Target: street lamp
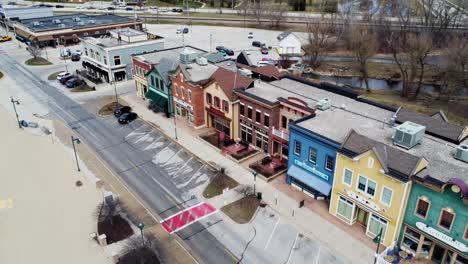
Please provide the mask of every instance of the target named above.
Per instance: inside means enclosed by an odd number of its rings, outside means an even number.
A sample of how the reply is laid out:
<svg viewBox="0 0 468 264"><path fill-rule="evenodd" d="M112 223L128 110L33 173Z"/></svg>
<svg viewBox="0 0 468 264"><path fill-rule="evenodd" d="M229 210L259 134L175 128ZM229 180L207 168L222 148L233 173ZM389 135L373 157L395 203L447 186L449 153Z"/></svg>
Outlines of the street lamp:
<svg viewBox="0 0 468 264"><path fill-rule="evenodd" d="M377 247L375 256L374 260L374 264L376 264L377 260L378 252L379 252L379 248L381 241L383 230L383 228L381 228L379 233L375 238L374 236L373 242L376 243L377 243Z"/></svg>
<svg viewBox="0 0 468 264"><path fill-rule="evenodd" d="M78 172L79 170L80 172L80 169L77 156L75 145L75 143L76 141L76 144L80 144L81 142L79 138L75 138L72 136L71 135L71 139L73 147L75 158Z"/></svg>
<svg viewBox="0 0 468 264"><path fill-rule="evenodd" d="M115 76L114 75L113 80L114 88L116 100L117 105L118 103L118 96L116 84Z"/></svg>
<svg viewBox="0 0 468 264"><path fill-rule="evenodd" d="M256 193L256 184L255 186L256 181L256 177L258 174L258 172L254 171L252 171L252 175L254 176L254 181L253 188L254 196Z"/></svg>
<svg viewBox="0 0 468 264"><path fill-rule="evenodd" d="M18 124L18 125L21 130L22 126L20 120L19 121L19 116L16 109L16 105L18 105L21 103L17 100L14 100L12 96L11 98L11 103L12 103L15 114Z"/></svg>
<svg viewBox="0 0 468 264"><path fill-rule="evenodd" d="M145 223L140 223L136 226L140 229L141 233L141 236L143 245L145 244L144 240L143 231L145 225L143 224Z"/></svg>

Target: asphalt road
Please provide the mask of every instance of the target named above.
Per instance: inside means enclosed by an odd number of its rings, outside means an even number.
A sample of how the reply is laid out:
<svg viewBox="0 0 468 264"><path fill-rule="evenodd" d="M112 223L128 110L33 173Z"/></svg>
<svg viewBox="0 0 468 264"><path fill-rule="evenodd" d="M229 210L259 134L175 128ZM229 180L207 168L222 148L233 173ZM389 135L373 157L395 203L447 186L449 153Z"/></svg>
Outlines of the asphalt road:
<svg viewBox="0 0 468 264"><path fill-rule="evenodd" d="M48 98L48 104L52 113L78 134L80 138L94 149L146 203L153 211L164 217L175 213L182 208L198 203L197 199L188 199L181 188L176 185L168 172L152 162L153 155L134 147L127 139L128 131L122 130L115 130L80 105L46 82L42 80L2 51L2 62L0 67L3 72L15 77L17 81L27 85L30 92L37 94L38 99ZM183 230L183 235L179 234L203 263L212 264L235 263L233 258L222 244L212 235L208 232L204 232L206 227L196 222ZM174 150L179 147L168 141L167 143Z"/></svg>

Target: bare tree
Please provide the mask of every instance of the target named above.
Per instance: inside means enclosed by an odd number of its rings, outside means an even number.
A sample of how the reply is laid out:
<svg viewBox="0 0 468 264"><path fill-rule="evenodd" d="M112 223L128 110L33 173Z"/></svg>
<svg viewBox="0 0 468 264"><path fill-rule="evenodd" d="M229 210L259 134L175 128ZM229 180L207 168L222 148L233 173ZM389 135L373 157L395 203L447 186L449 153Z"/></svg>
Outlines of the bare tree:
<svg viewBox="0 0 468 264"><path fill-rule="evenodd" d="M255 193L253 193L253 188L251 186L247 185L242 185L236 188L235 189L236 192L244 195L244 197L246 197Z"/></svg>
<svg viewBox="0 0 468 264"><path fill-rule="evenodd" d="M122 251L122 256L119 263L126 264L157 264L161 263L158 253L157 245L155 236L150 235L144 235L143 237L139 236L134 236L128 239L128 240L124 245Z"/></svg>
<svg viewBox="0 0 468 264"><path fill-rule="evenodd" d="M448 34L448 27L456 27L460 21L462 17L461 12L455 8L451 7L449 5L437 0L419 0L418 3L419 3L418 7L416 11L419 16L421 24L429 28L430 33L434 34L434 39L437 44L442 43L446 38Z"/></svg>
<svg viewBox="0 0 468 264"><path fill-rule="evenodd" d="M120 199L118 198L114 198L110 200L105 200L100 204L96 207L94 214L96 217L98 222L108 222L112 225L114 224L113 219L114 221L114 216L118 215L122 210L122 204Z"/></svg>
<svg viewBox="0 0 468 264"><path fill-rule="evenodd" d="M334 25L327 23L312 23L307 26L308 36L307 44L304 47L307 62L310 66L314 68L319 66L324 56L326 56L329 52L333 50L335 45L338 38L334 33Z"/></svg>
<svg viewBox="0 0 468 264"><path fill-rule="evenodd" d="M42 52L42 50L39 46L38 44L34 43L27 47L27 50L34 59L35 59L41 56Z"/></svg>
<svg viewBox="0 0 468 264"><path fill-rule="evenodd" d="M443 82L443 87L440 95L443 94L446 96L447 100L450 100L450 96L453 95L458 94L463 88L468 87L468 38L461 36L456 36L451 39L448 46L444 51L443 55L444 57L442 66Z"/></svg>
<svg viewBox="0 0 468 264"><path fill-rule="evenodd" d="M377 53L378 45L377 39L375 34L370 32L366 26L355 26L349 31L348 35L348 39L353 53L357 62L359 71L361 74L366 86L366 90L370 91L369 87L368 78L368 63L369 59L373 57Z"/></svg>
<svg viewBox="0 0 468 264"><path fill-rule="evenodd" d="M266 18L270 19L272 28L279 28L281 23L285 20L285 15L287 11L288 11L286 6L282 5L278 5L272 4L267 7L266 10L265 14Z"/></svg>
<svg viewBox="0 0 468 264"><path fill-rule="evenodd" d="M136 3L139 8L140 11L145 4L145 0L137 0L137 3Z"/></svg>
<svg viewBox="0 0 468 264"><path fill-rule="evenodd" d="M261 24L261 20L264 16L266 12L266 7L263 1L261 0L259 0L252 3L250 3L249 8L250 12L249 13L256 19L259 24Z"/></svg>

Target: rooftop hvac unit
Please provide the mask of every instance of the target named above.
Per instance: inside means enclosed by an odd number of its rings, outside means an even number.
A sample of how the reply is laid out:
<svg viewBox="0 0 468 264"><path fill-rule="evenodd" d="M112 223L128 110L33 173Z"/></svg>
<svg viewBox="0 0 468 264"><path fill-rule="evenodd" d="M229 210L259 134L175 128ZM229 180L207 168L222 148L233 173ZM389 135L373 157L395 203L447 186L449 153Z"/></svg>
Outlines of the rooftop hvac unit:
<svg viewBox="0 0 468 264"><path fill-rule="evenodd" d="M330 108L331 106L331 101L329 99L325 98L326 99L322 99L318 101L317 106L318 109L324 111Z"/></svg>
<svg viewBox="0 0 468 264"><path fill-rule="evenodd" d="M409 121L407 121L402 124L396 127L393 136L392 134L393 144L400 146L404 148L409 149L413 147L417 144L421 143L424 136L426 127Z"/></svg>
<svg viewBox="0 0 468 264"><path fill-rule="evenodd" d="M454 158L458 159L467 163L468 163L468 145L464 145L462 144L458 146L454 155Z"/></svg>
<svg viewBox="0 0 468 264"><path fill-rule="evenodd" d="M208 64L208 63L207 59L203 57L198 57L200 58L196 58L196 63L199 65L204 66Z"/></svg>
<svg viewBox="0 0 468 264"><path fill-rule="evenodd" d="M236 71L240 74L246 76L251 76L253 74L251 70L246 69L242 68L240 68Z"/></svg>

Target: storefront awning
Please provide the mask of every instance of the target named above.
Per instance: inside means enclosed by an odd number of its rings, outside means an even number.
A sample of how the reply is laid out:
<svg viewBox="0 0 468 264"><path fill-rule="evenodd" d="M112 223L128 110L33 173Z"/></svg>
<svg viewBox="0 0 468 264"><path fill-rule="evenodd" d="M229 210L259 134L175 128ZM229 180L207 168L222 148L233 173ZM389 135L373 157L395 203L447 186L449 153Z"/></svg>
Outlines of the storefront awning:
<svg viewBox="0 0 468 264"><path fill-rule="evenodd" d="M290 176L298 180L323 194L327 196L329 196L332 186L326 182L320 179L316 176L313 174L306 171L295 165L293 165L288 169L287 174Z"/></svg>
<svg viewBox="0 0 468 264"><path fill-rule="evenodd" d="M146 98L151 100L152 102L156 103L157 101L160 97L158 94L150 89L149 89L147 93L145 95Z"/></svg>

